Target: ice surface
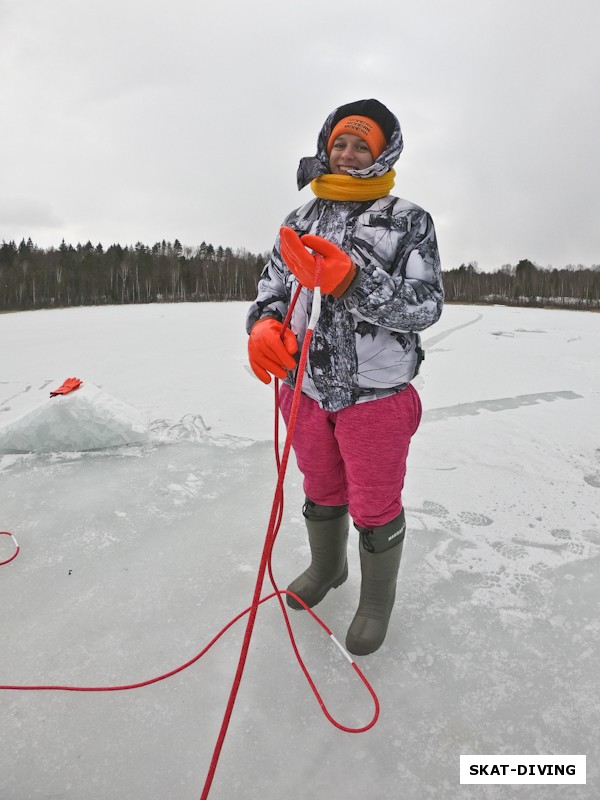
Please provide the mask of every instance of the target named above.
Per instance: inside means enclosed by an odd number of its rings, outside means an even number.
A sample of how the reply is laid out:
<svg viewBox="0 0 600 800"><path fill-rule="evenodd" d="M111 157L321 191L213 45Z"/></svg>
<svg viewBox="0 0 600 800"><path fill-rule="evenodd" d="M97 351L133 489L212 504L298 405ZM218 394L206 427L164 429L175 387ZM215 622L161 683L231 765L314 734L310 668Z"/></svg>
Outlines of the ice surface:
<svg viewBox="0 0 600 800"><path fill-rule="evenodd" d="M381 719L369 733L341 734L326 722L293 658L279 610L271 601L260 609L244 678L210 796L212 800L338 798L381 800L508 800L533 797L590 800L599 797L599 700L600 431L600 315L582 312L448 306L440 322L424 335L427 359L416 384L424 403L423 424L412 444L404 496L409 530L389 634L380 652L359 660L381 701ZM13 531L22 549L18 557L0 570L0 683L120 684L146 679L178 666L196 654L229 619L249 604L275 487L272 392L245 372L244 303L75 309L0 315L0 341L19 344L0 350L0 421L13 421L37 406L67 374L85 374L92 363L95 380L110 395L124 399L151 421L147 443L91 452L15 454L0 456L0 530ZM240 622L195 665L167 681L125 694L0 693L0 799L53 798L76 800L191 800L200 796L237 663L245 623ZM458 786L460 753L587 753L588 786ZM372 702L341 654L305 613L291 616L301 650L332 713L346 725L362 725L371 718ZM308 552L301 515L302 482L292 458L288 472L283 525L274 551L274 574L283 587L306 565ZM350 579L316 608L342 643L357 604L359 585L358 552L354 541L349 550ZM0 560L12 554L12 541L0 536Z"/></svg>
<svg viewBox="0 0 600 800"><path fill-rule="evenodd" d="M50 397L38 406L12 422L0 426L0 453L58 452L86 451L147 442L149 434L149 424L132 406L110 395L86 380L78 389L67 394Z"/></svg>

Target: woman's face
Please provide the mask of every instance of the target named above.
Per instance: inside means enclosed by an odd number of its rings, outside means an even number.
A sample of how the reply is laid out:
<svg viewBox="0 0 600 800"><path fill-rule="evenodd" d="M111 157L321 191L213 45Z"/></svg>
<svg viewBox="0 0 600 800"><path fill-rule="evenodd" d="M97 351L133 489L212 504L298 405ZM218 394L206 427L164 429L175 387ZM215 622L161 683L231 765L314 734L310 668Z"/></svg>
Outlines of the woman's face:
<svg viewBox="0 0 600 800"><path fill-rule="evenodd" d="M349 169L353 169L358 170L363 169L373 164L374 160L367 144L362 138L353 134L348 134L344 133L337 137L334 142L329 158L330 173L335 174L346 174Z"/></svg>

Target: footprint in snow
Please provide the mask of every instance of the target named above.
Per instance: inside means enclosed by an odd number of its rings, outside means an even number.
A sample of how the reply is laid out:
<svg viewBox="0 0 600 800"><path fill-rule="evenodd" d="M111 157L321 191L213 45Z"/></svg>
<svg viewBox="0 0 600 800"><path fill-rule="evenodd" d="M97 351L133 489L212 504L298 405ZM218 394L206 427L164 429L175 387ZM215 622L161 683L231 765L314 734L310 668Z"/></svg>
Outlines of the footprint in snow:
<svg viewBox="0 0 600 800"><path fill-rule="evenodd" d="M530 572L537 576L537 577L541 577L543 573L547 572L549 570L549 566L543 562L537 562L530 566Z"/></svg>
<svg viewBox="0 0 600 800"><path fill-rule="evenodd" d="M425 514L429 516L439 517L439 518L448 516L449 514L448 510L441 505L430 501L424 500L422 508L414 509L415 512Z"/></svg>
<svg viewBox="0 0 600 800"><path fill-rule="evenodd" d="M460 520L469 525L474 526L485 527L490 525L494 522L491 519L484 515L473 512L460 512L458 516Z"/></svg>
<svg viewBox="0 0 600 800"><path fill-rule="evenodd" d="M593 474L584 476L584 481L589 485L595 488L600 488L600 472Z"/></svg>
<svg viewBox="0 0 600 800"><path fill-rule="evenodd" d="M550 534L555 538L563 540L567 540L571 539L571 534L569 530L563 529L553 529Z"/></svg>
<svg viewBox="0 0 600 800"><path fill-rule="evenodd" d="M422 508L410 509L407 510L417 515L421 514L442 520L442 524L450 531L456 533L461 533L460 522L475 527L486 527L493 524L493 520L483 514L467 511L459 512L456 519L451 516L449 511L442 505L431 501L424 501Z"/></svg>
<svg viewBox="0 0 600 800"><path fill-rule="evenodd" d="M578 556L583 556L586 552L586 548L582 543L578 542L570 542L567 547L567 550L571 553Z"/></svg>
<svg viewBox="0 0 600 800"><path fill-rule="evenodd" d="M506 544L505 542L498 541L491 543L491 547L503 556L511 560L521 559L527 555L527 550L517 545Z"/></svg>
<svg viewBox="0 0 600 800"><path fill-rule="evenodd" d="M595 471L588 475L584 475L584 481L589 485L595 488L600 488L600 471ZM600 463L600 449L595 450L596 461Z"/></svg>
<svg viewBox="0 0 600 800"><path fill-rule="evenodd" d="M583 536L585 539L593 544L600 545L600 530L593 529L583 530Z"/></svg>

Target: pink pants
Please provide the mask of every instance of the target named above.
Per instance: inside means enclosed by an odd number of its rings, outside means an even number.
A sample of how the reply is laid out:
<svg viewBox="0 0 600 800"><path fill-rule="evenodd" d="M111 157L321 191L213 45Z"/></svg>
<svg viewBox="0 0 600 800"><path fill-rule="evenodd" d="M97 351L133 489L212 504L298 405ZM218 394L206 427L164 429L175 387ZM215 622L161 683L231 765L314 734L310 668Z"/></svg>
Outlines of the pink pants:
<svg viewBox="0 0 600 800"><path fill-rule="evenodd" d="M406 462L411 438L419 426L422 410L419 395L410 384L406 389L391 396L350 406L336 412L325 411L312 399L302 393L292 443L299 468L304 477L303 489L307 497L315 503L327 506L348 504L351 517L356 525L368 528L385 524L399 515L402 509L401 495L406 471ZM294 392L282 383L280 394L280 408L287 426Z"/></svg>

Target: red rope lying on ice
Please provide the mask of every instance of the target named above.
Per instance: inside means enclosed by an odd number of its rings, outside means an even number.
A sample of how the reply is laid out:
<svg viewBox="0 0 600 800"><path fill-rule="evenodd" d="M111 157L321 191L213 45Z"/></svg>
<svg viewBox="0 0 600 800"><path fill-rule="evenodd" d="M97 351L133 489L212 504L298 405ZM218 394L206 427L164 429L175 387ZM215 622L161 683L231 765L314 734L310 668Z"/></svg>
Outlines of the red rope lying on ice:
<svg viewBox="0 0 600 800"><path fill-rule="evenodd" d="M15 551L11 557L3 561L0 561L0 566L4 565L9 563L16 558L20 550L20 548L16 539L13 534L7 531L0 531L0 535L5 535L11 537L15 546Z"/></svg>

